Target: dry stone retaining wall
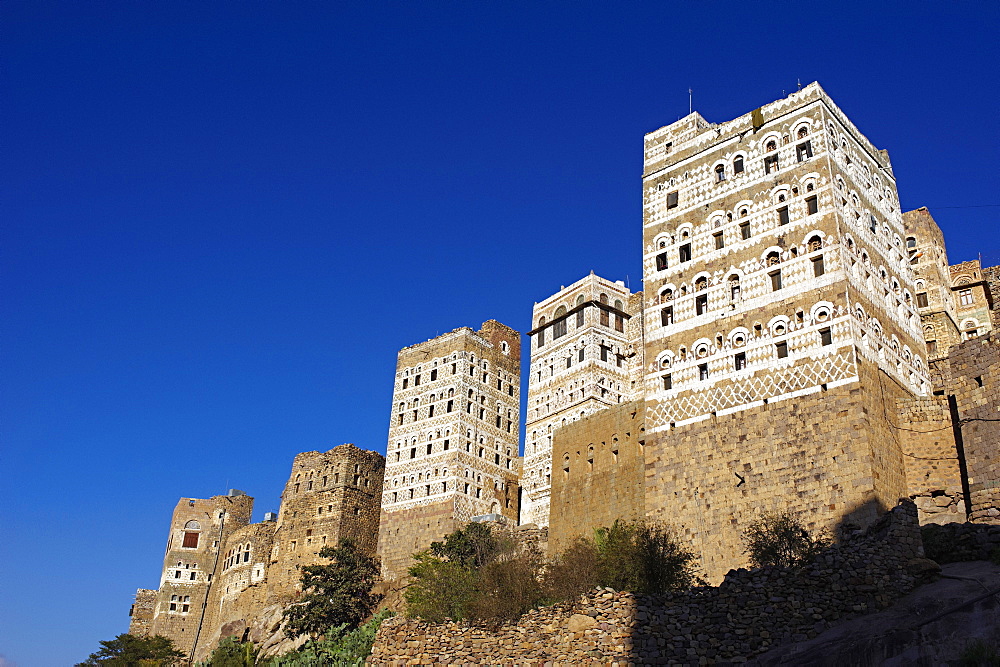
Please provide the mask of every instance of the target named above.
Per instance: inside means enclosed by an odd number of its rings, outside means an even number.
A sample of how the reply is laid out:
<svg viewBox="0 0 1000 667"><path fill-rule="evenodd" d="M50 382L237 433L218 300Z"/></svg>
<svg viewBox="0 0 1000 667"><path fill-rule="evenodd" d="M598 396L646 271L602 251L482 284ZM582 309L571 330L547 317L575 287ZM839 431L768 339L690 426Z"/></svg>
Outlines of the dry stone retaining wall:
<svg viewBox="0 0 1000 667"><path fill-rule="evenodd" d="M578 600L532 611L517 624L494 631L458 623L433 624L397 617L381 624L368 665L397 666L419 664L469 665L474 664L693 664L717 662L741 662L778 645L813 637L835 622L886 607L913 587L915 579L907 571L908 562L923 555L915 504L905 500L866 531L849 536L804 569L767 568L731 571L721 585L663 597L641 597L608 589L595 591Z"/></svg>

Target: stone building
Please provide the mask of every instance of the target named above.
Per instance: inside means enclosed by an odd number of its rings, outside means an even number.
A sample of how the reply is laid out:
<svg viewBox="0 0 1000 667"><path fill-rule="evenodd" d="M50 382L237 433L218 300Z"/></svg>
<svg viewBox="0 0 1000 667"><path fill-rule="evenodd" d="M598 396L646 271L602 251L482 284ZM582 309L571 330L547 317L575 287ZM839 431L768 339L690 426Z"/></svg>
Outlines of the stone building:
<svg viewBox="0 0 1000 667"><path fill-rule="evenodd" d="M906 236L906 245L915 276L915 298L919 310L928 359L935 360L945 356L950 348L960 342L961 338L958 326L958 313L954 296L951 287L951 278L943 234L926 207L903 213Z"/></svg>
<svg viewBox="0 0 1000 667"><path fill-rule="evenodd" d="M382 559L383 576L390 579L405 575L415 553L479 515L497 514L516 524L519 512L518 482L521 462L518 453L520 381L520 333L491 319L477 331L461 328L399 351L388 440L385 480L381 498L378 551Z"/></svg>
<svg viewBox="0 0 1000 667"><path fill-rule="evenodd" d="M151 634L162 635L172 640L179 649L193 655L205 625L208 598L218 563L220 551L230 535L250 522L254 499L236 490L231 490L228 495L211 497L207 499L181 498L175 507L171 521L163 567L151 620L144 624L144 629ZM135 599L148 599L148 592L140 588Z"/></svg>
<svg viewBox="0 0 1000 667"><path fill-rule="evenodd" d="M534 306L532 314L533 329L528 332L531 342L531 362L529 370L524 458L522 522L549 526L549 500L552 470L552 445L554 432L584 417L613 405L632 400L640 391L639 377L641 344L641 293L632 294L621 281L611 282L592 273Z"/></svg>
<svg viewBox="0 0 1000 667"><path fill-rule="evenodd" d="M989 284L986 272L981 268L979 260L969 260L950 267L951 283L955 298L960 332L963 340L985 335L994 329L995 307L993 300L996 287ZM990 275L994 275L998 267L991 267Z"/></svg>
<svg viewBox="0 0 1000 667"><path fill-rule="evenodd" d="M842 522L866 525L908 492L900 436L883 414L896 411L896 402L930 393L930 383L914 296L914 284L890 162L856 128L816 83L727 123L711 124L695 113L646 136L643 184L644 299L642 364L644 436L632 435L627 456L618 448L619 466L642 466L644 472L643 515L674 523L702 556L705 573L716 579L742 554L741 530L763 510L794 510L812 527L832 527ZM577 533L588 530L586 512L562 510L592 506L587 497L618 492L601 486L599 461L623 418L598 415L554 438L553 466L571 482L560 487L561 515L571 517ZM558 544L568 527L553 527L552 541Z"/></svg>

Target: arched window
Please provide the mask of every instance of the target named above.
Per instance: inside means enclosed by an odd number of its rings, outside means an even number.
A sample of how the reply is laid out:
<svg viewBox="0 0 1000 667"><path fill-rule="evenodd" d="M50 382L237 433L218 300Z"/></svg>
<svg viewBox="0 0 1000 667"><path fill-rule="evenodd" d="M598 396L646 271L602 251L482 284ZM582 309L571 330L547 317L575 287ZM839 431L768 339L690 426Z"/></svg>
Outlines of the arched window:
<svg viewBox="0 0 1000 667"><path fill-rule="evenodd" d="M695 281L695 291L702 291L707 289L707 278L703 276L699 278Z"/></svg>
<svg viewBox="0 0 1000 667"><path fill-rule="evenodd" d="M721 164L715 167L716 182L722 182L726 180L725 166Z"/></svg>
<svg viewBox="0 0 1000 667"><path fill-rule="evenodd" d="M808 240L807 245L808 252L813 252L813 251L821 249L823 246L821 238L817 235L812 237Z"/></svg>
<svg viewBox="0 0 1000 667"><path fill-rule="evenodd" d="M736 301L740 298L741 288L739 276L733 275L728 278L731 296L732 301Z"/></svg>
<svg viewBox="0 0 1000 667"><path fill-rule="evenodd" d="M772 266L776 265L780 263L780 256L777 251L773 251L768 253L766 257L766 266Z"/></svg>
<svg viewBox="0 0 1000 667"><path fill-rule="evenodd" d="M735 156L733 163L733 170L734 174L742 173L744 170L744 161L743 156Z"/></svg>
<svg viewBox="0 0 1000 667"><path fill-rule="evenodd" d="M808 128L805 126L803 126L798 129L797 136L800 139L806 137L808 133Z"/></svg>
<svg viewBox="0 0 1000 667"><path fill-rule="evenodd" d="M909 248L915 248L916 246L916 238L911 236L906 238L906 247Z"/></svg>
<svg viewBox="0 0 1000 667"><path fill-rule="evenodd" d="M185 530L202 530L199 522L195 520L191 520L187 522L184 526Z"/></svg>
<svg viewBox="0 0 1000 667"><path fill-rule="evenodd" d="M748 209L744 207L740 209L739 214L740 217L746 217L748 214Z"/></svg>
<svg viewBox="0 0 1000 667"><path fill-rule="evenodd" d="M776 150L777 144L775 140L771 139L766 143L765 150L768 152L772 152Z"/></svg>

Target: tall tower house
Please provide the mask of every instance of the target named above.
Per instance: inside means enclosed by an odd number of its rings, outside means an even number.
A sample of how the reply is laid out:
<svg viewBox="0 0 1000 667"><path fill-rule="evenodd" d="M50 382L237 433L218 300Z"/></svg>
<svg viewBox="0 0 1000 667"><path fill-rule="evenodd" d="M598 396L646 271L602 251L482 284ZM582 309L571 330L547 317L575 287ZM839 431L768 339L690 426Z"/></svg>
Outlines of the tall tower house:
<svg viewBox="0 0 1000 667"><path fill-rule="evenodd" d="M641 293L632 294L622 281L612 282L592 273L535 305L532 312L531 357L528 386L521 522L549 526L553 433L558 429L611 405L629 401L641 390L639 373L641 366Z"/></svg>
<svg viewBox="0 0 1000 667"><path fill-rule="evenodd" d="M760 510L791 508L816 525L831 526L843 520L864 525L906 493L899 437L884 414L895 414L894 400L929 393L929 381L910 264L892 169L887 153L873 146L816 83L731 121L714 125L695 112L644 137L643 220L645 306L646 492L647 514L679 523L704 554L707 571L724 567L718 555L740 552L740 528ZM713 507L731 507L729 512L706 512Z"/></svg>
<svg viewBox="0 0 1000 667"><path fill-rule="evenodd" d="M905 242L915 278L915 300L922 322L927 358L932 361L946 355L951 347L961 342L955 298L951 288L951 278L943 234L926 207L903 213L906 237Z"/></svg>
<svg viewBox="0 0 1000 667"><path fill-rule="evenodd" d="M491 319L478 331L463 327L400 351L398 356L381 507L378 549L386 579L401 577L412 563L412 555L478 516L494 514L516 523L518 515L520 359L519 332Z"/></svg>

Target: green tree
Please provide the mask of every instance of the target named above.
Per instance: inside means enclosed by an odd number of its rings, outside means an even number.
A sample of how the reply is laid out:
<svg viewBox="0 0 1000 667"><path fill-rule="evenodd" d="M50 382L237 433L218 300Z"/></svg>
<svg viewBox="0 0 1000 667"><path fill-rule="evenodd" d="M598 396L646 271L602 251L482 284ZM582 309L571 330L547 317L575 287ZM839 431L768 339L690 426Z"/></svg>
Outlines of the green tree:
<svg viewBox="0 0 1000 667"><path fill-rule="evenodd" d="M504 540L495 535L488 524L477 522L471 522L465 527L447 535L444 542L431 542L430 551L433 555L472 569L477 569L482 567L486 564L494 561L503 553L510 550L512 546L508 540Z"/></svg>
<svg viewBox="0 0 1000 667"><path fill-rule="evenodd" d="M436 555L429 550L414 554L415 563L407 570L413 579L403 594L407 604L407 614L412 617L417 617L434 622L440 622L447 618L457 620L466 619L468 607L475 593L476 576L472 568L464 565L459 561L452 561Z"/></svg>
<svg viewBox="0 0 1000 667"><path fill-rule="evenodd" d="M300 603L291 606L285 612L286 634L291 637L307 634L316 637L333 627L343 624L349 629L355 628L370 615L383 597L372 591L379 579L380 569L378 560L361 552L351 539L341 539L337 547L324 547L319 553L320 557L332 559L331 563L303 567L301 580L304 593Z"/></svg>
<svg viewBox="0 0 1000 667"><path fill-rule="evenodd" d="M149 667L158 667L170 665L185 657L184 653L174 647L172 640L160 635L141 637L125 633L119 635L111 640L100 642L101 649L90 655L87 661L78 663L77 667L100 665L110 667L133 667L140 664Z"/></svg>
<svg viewBox="0 0 1000 667"><path fill-rule="evenodd" d="M624 522L616 520L611 527L596 530L594 540L598 556L598 568L601 585L642 594L657 594L686 589L702 582L697 573L696 556L684 547L673 531L663 524L647 522L643 520Z"/></svg>
<svg viewBox="0 0 1000 667"><path fill-rule="evenodd" d="M742 537L751 566L756 567L770 566L793 567L809 561L820 551L828 547L831 541L825 536L813 537L799 521L789 513L765 513L756 521L749 525L743 533Z"/></svg>

